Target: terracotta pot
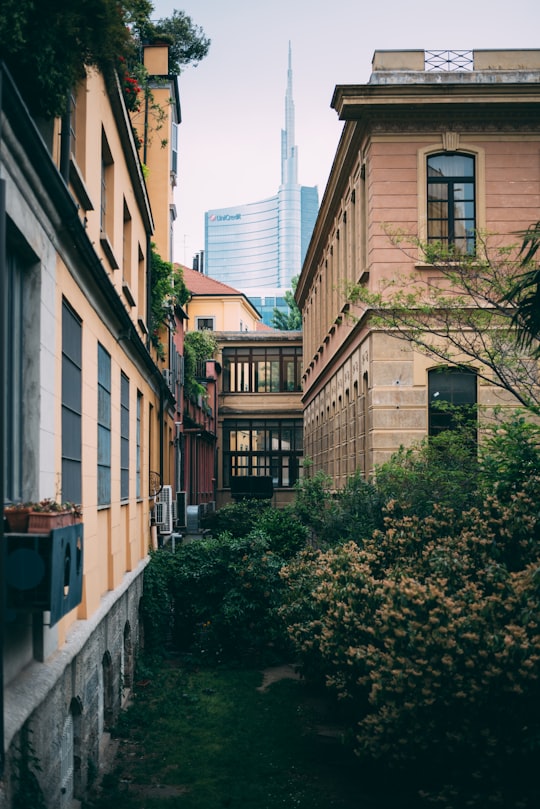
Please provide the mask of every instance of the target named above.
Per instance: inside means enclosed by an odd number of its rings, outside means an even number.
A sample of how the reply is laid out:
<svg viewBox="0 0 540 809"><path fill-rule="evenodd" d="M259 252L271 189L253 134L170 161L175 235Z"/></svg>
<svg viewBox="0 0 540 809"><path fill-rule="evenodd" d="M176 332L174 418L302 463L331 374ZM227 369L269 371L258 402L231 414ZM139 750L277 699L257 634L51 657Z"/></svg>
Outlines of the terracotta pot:
<svg viewBox="0 0 540 809"><path fill-rule="evenodd" d="M31 511L30 507L23 509L4 509L4 515L7 520L10 532L15 533L26 533L28 530L29 515Z"/></svg>

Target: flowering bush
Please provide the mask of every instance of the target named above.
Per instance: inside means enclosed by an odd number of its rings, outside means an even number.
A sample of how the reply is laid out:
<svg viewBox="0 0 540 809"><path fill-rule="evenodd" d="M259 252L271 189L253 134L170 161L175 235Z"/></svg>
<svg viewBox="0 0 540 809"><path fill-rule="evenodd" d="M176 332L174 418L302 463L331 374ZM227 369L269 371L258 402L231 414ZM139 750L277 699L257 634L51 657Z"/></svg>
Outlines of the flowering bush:
<svg viewBox="0 0 540 809"><path fill-rule="evenodd" d="M127 109L133 112L139 111L141 107L141 88L137 79L131 76L126 73L122 78L122 89Z"/></svg>
<svg viewBox="0 0 540 809"><path fill-rule="evenodd" d="M351 739L367 773L398 773L401 783L415 786L414 807L422 801L451 809L493 806L522 809L540 806L540 793L534 777L540 746L540 433L518 415L503 424L496 424L483 435L478 458L458 435L447 435L396 455L372 485L354 476L341 493L332 492L329 479L320 472L302 481L294 508L281 511L243 502L224 510L213 526L216 532L233 524L236 532L184 546L176 554L156 553L147 568L144 602L154 637L173 634L177 643L218 659L265 654L270 646L284 654L292 651L307 679L325 683L341 702L351 722ZM306 528L315 541L305 548Z"/></svg>
<svg viewBox="0 0 540 809"><path fill-rule="evenodd" d="M355 751L361 758L414 772L426 799L436 799L445 806L475 805L526 806L540 743L539 673L540 669L540 516L537 505L540 495L540 477L533 477L505 504L491 495L482 506L460 516L450 509L435 509L432 517L386 516L385 528L360 544L353 542L331 550L304 554L281 572L289 591L281 613L308 674L324 672L327 684L348 704L357 722Z"/></svg>

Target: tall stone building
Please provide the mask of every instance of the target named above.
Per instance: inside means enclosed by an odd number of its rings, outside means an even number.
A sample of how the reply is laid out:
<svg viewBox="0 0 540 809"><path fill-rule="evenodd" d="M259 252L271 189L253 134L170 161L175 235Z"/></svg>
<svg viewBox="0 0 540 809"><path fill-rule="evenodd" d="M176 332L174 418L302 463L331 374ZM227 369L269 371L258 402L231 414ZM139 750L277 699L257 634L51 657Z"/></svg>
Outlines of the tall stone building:
<svg viewBox="0 0 540 809"><path fill-rule="evenodd" d="M346 292L347 285L358 284L375 293L383 282L414 273L428 283L438 284L433 266L426 263L421 253L408 255L388 237L388 229L401 230L422 242L439 241L466 255L474 255L476 232L495 232L503 243L516 242L516 235L538 220L540 189L540 51L500 51L467 52L379 51L374 54L372 75L367 85L336 86L331 104L345 124L295 296L303 314L304 354L303 387L305 455L332 476L337 488L358 468L367 477L402 444L407 445L438 429L433 401L437 394L446 401L484 405L513 404L510 397L478 374L478 365L471 361L466 372L422 353L373 325L369 308L354 308Z"/></svg>

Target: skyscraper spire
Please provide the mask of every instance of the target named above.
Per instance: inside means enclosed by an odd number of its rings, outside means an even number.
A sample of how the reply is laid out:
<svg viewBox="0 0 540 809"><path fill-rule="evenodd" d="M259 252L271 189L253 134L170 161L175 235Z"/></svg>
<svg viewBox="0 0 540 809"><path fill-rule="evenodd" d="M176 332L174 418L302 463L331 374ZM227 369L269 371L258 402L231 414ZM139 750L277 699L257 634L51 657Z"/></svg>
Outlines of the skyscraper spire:
<svg viewBox="0 0 540 809"><path fill-rule="evenodd" d="M281 129L281 185L296 185L298 181L297 178L297 148L295 144L295 122L294 103L292 93L292 55L291 44L289 41L288 60L287 85L285 100L285 129Z"/></svg>
<svg viewBox="0 0 540 809"><path fill-rule="evenodd" d="M300 185L298 180L297 149L295 142L295 120L293 96L292 51L289 41L287 84L285 99L285 125L281 132L281 183L275 196L244 205L207 211L205 217L205 259L208 275L235 287L243 292L249 291L249 295L263 313L266 325L271 325L274 307L287 312L279 301L292 286L292 277L299 276L317 217L318 207L318 188Z"/></svg>

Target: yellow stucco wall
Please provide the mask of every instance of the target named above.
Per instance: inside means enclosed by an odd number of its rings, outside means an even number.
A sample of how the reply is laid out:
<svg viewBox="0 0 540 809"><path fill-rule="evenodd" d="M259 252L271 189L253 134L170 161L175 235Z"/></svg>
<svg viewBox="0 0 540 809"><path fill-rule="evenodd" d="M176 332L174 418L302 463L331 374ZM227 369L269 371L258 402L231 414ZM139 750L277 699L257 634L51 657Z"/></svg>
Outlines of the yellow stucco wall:
<svg viewBox="0 0 540 809"><path fill-rule="evenodd" d="M160 398L156 381L126 340L119 335L117 325L104 320L99 298L88 284L59 257L57 264L55 307L56 323L62 323L62 301L66 301L82 321L82 501L85 536L83 597L81 604L60 622L58 629L59 644L63 642L70 625L77 619L90 618L99 607L104 594L120 585L126 572L133 571L146 556L150 542L150 501L148 495L149 470L159 470L159 428ZM80 213L85 220L87 232L117 293L143 342L147 337L139 322L146 319L146 277L148 221L148 198L140 172L141 187L136 195L133 180L133 164L130 171L125 156L125 142L120 137L101 76L93 70L78 91L85 96L76 119L77 165L88 199ZM111 503L106 506L97 506L97 415L98 411L97 366L98 343L111 355ZM120 500L120 386L122 373L129 379L129 476L129 499ZM114 174L107 186L107 207L112 209L108 218L107 234L118 268L102 245L101 209L102 183L101 162L105 139ZM56 334L56 356L55 467L61 481L61 389L62 331L60 327ZM141 497L136 497L137 439L136 411L138 395L141 402ZM168 222L168 197L161 206L155 204L156 219ZM125 294L126 283L134 300ZM129 226L126 226L126 209L129 213Z"/></svg>
<svg viewBox="0 0 540 809"><path fill-rule="evenodd" d="M197 318L214 318L214 330L234 332L241 331L254 331L259 318L255 317L251 308L244 298L239 294L238 296L228 297L200 296L194 295L185 307L188 314L187 331L197 330Z"/></svg>

